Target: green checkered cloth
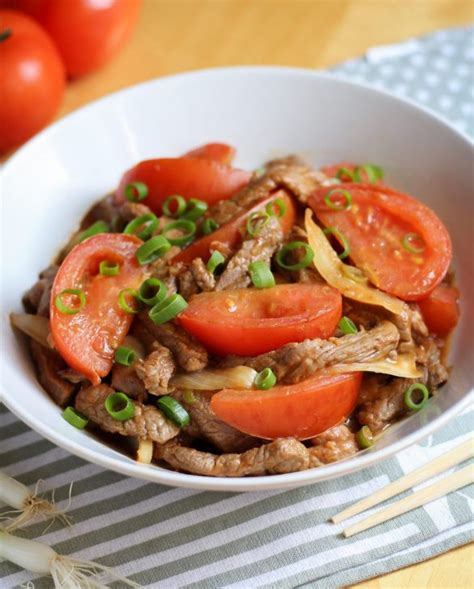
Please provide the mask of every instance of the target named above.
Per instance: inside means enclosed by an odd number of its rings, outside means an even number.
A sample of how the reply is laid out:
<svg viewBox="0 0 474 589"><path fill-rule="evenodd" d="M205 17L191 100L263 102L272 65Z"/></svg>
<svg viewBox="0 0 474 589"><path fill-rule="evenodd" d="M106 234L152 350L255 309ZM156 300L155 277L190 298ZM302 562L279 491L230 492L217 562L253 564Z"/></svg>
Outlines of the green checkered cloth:
<svg viewBox="0 0 474 589"><path fill-rule="evenodd" d="M74 481L72 501L69 512L75 523L71 529L55 523L44 533L45 523L31 524L23 532L28 538L39 538L60 553L97 561L110 566L146 587L172 589L179 587L252 589L258 587L281 589L299 587L332 588L353 583L415 563L466 543L472 539L473 488L465 488L350 539L344 539L340 532L345 525L328 524L328 518L346 506L382 487L467 439L473 427L473 410L460 415L441 431L385 462L352 475L299 489L243 494L205 492L167 487L126 477L85 462L43 439L4 408L0 408L0 468L29 486L42 478L44 489L56 489L55 498L61 508L67 505L70 482ZM334 74L384 87L403 96L408 96L438 111L465 133L474 134L473 107L473 29L463 28L441 32L395 47L371 49L364 58L350 61L332 70ZM0 566L0 587L7 589L32 581L37 589L51 587L51 579L28 573L4 561Z"/></svg>

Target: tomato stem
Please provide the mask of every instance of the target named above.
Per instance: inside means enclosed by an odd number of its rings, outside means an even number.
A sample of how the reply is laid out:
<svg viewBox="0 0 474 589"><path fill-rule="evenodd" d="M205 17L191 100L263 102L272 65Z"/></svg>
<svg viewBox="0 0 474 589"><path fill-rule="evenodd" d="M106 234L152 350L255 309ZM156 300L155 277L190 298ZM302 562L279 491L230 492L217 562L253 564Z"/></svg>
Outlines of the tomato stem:
<svg viewBox="0 0 474 589"><path fill-rule="evenodd" d="M12 34L12 30L10 29L5 29L5 30L0 32L0 42L4 41L9 38Z"/></svg>

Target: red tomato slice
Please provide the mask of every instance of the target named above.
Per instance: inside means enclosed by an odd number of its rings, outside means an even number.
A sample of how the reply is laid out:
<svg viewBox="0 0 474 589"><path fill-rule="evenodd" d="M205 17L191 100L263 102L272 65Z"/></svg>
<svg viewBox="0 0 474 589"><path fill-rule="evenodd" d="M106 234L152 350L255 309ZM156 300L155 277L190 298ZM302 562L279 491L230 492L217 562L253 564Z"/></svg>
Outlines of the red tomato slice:
<svg viewBox="0 0 474 589"><path fill-rule="evenodd" d="M232 354L253 356L270 351L290 342L299 342L305 339L327 338L332 335L341 316L342 298L338 291L329 286L320 284L284 284L265 289L242 289L202 293L192 297L187 308L177 320L184 329L196 337L212 352L221 356Z"/></svg>
<svg viewBox="0 0 474 589"><path fill-rule="evenodd" d="M221 420L247 434L267 439L273 439L283 437L294 437L302 440L314 437L329 428L340 423L352 413L357 401L362 377L361 372L335 375L319 374L298 384L283 386L276 386L268 391L252 390L239 390L225 389L212 396L211 408Z"/></svg>
<svg viewBox="0 0 474 589"><path fill-rule="evenodd" d="M145 183L148 188L148 196L142 202L148 206L159 216L162 211L162 205L166 198L173 194L178 194L187 199L194 198L204 201L210 205L215 204L218 200L228 199L247 184L252 174L243 170L231 168L227 165L212 160L199 158L184 157L182 158L166 158L143 161L125 173L121 180L116 194L119 202L124 202L124 190L127 184L138 181Z"/></svg>
<svg viewBox="0 0 474 589"><path fill-rule="evenodd" d="M341 168L345 168L351 172L353 172L357 166L357 164L346 162L341 162L337 164L324 166L321 168L321 172L331 178L336 178L337 173ZM340 179L341 182L350 182L354 180L348 175L343 175Z"/></svg>
<svg viewBox="0 0 474 589"><path fill-rule="evenodd" d="M111 368L115 350L121 345L129 329L133 316L123 311L118 304L118 295L121 290L127 288L137 289L144 278L144 272L136 260L135 252L142 243L136 236L121 234L101 234L91 237L74 247L63 262L54 280L50 308L50 321L52 338L55 346L68 365L85 376L95 385L100 383L100 377L107 375ZM55 303L56 296L64 289L82 289L86 297L86 305L78 313L71 315L60 312ZM120 273L115 276L103 276L98 273L99 263L104 260L120 263ZM73 303L64 296L63 301L70 307Z"/></svg>
<svg viewBox="0 0 474 589"><path fill-rule="evenodd" d="M458 302L460 294L459 290L454 287L450 287L441 283L433 290L427 298L418 302L423 318L430 331L440 336L446 336L457 325L460 314Z"/></svg>
<svg viewBox="0 0 474 589"><path fill-rule="evenodd" d="M296 211L293 201L285 191L281 190L261 201L243 214L219 228L210 234L201 238L175 256L173 261L189 264L196 258L199 257L207 261L210 255L211 246L213 242L219 242L224 244L233 249L237 246L242 239L242 231L250 214L259 210L264 210L267 204L279 198L283 200L286 208L285 213L280 219L282 229L285 234L289 232L295 223Z"/></svg>
<svg viewBox="0 0 474 589"><path fill-rule="evenodd" d="M235 148L229 145L221 143L210 143L194 149L186 153L183 157L208 159L219 162L223 164L230 165L235 157L236 152Z"/></svg>
<svg viewBox="0 0 474 589"><path fill-rule="evenodd" d="M412 197L380 184L345 183L339 186L349 192L352 198L352 205L348 211L335 211L328 207L324 199L330 189L326 188L318 189L308 202L320 221L327 227L336 227L346 238L350 247L350 257L377 287L404 300L413 301L425 298L444 277L452 259L452 246L448 231L435 213L428 207ZM414 234L419 237L413 245L418 249L422 247L424 251L410 252L402 244L408 234Z"/></svg>

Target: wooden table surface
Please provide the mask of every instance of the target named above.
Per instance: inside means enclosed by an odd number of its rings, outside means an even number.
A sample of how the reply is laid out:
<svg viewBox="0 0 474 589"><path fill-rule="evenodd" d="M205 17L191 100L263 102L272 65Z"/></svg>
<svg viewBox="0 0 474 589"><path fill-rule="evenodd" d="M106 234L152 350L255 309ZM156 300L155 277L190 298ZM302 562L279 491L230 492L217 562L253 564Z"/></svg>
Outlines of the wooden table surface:
<svg viewBox="0 0 474 589"><path fill-rule="evenodd" d="M474 20L472 1L439 0L245 0L145 0L137 29L131 42L115 60L99 72L69 85L60 117L92 100L119 89L148 79L181 71L216 66L251 64L268 64L320 68L330 66L349 58L362 55L369 46L396 42L437 29L466 24ZM472 547L463 547L424 563L357 585L365 589L389 589L402 587L440 589L473 587L474 551Z"/></svg>

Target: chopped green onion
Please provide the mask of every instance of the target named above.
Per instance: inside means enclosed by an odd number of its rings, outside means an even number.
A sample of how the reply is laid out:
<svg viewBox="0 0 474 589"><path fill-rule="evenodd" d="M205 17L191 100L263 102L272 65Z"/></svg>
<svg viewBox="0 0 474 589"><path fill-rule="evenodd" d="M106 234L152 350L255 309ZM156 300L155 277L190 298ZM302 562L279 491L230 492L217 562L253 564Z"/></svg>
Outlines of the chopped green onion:
<svg viewBox="0 0 474 589"><path fill-rule="evenodd" d="M272 388L276 383L277 379L274 373L271 368L267 367L257 374L255 378L254 383L255 387L261 390L268 390Z"/></svg>
<svg viewBox="0 0 474 589"><path fill-rule="evenodd" d="M138 291L138 298L144 303L149 306L153 306L159 303L166 297L167 291L167 287L163 282L156 278L147 278L141 285Z"/></svg>
<svg viewBox="0 0 474 589"><path fill-rule="evenodd" d="M273 216L271 215L275 215L275 206L276 206L278 210L276 214L279 218L283 217L285 215L286 209L286 205L284 201L280 198L278 198L273 201L267 204L265 209L268 215Z"/></svg>
<svg viewBox="0 0 474 589"><path fill-rule="evenodd" d="M78 241L79 243L92 236L101 233L105 233L109 231L109 226L106 222L102 221L97 221L91 225L85 230L79 234Z"/></svg>
<svg viewBox="0 0 474 589"><path fill-rule="evenodd" d="M125 312L129 314L134 314L138 313L138 294L136 290L129 288L127 288L120 291L118 297L118 302L121 309ZM127 303L126 297L131 297L135 302L136 306L135 308L131 306Z"/></svg>
<svg viewBox="0 0 474 589"><path fill-rule="evenodd" d="M99 271L100 275L109 276L114 276L119 274L120 270L120 265L117 261L117 263L113 263L109 261L105 260L104 260L100 262L99 267Z"/></svg>
<svg viewBox="0 0 474 589"><path fill-rule="evenodd" d="M414 383L404 392L404 402L407 408L414 411L418 411L424 407L428 401L429 397L429 393L428 389L424 384L420 383ZM414 393L421 393L421 398L419 402L414 401Z"/></svg>
<svg viewBox="0 0 474 589"><path fill-rule="evenodd" d="M344 180L346 176L347 178L348 176L351 181L354 181L354 174L349 168L345 167L340 167L337 171L335 175L337 179Z"/></svg>
<svg viewBox="0 0 474 589"><path fill-rule="evenodd" d="M248 218L246 224L246 229L250 236L254 237L258 235L269 221L270 216L267 212L263 211L254 211Z"/></svg>
<svg viewBox="0 0 474 589"><path fill-rule="evenodd" d="M191 221L195 221L204 215L208 208L208 204L203 201L197 199L191 198L188 202L187 208L182 217L183 218Z"/></svg>
<svg viewBox="0 0 474 589"><path fill-rule="evenodd" d="M212 254L209 259L206 266L209 272L214 273L218 267L218 266L222 265L225 261L225 258L222 253L216 250Z"/></svg>
<svg viewBox="0 0 474 589"><path fill-rule="evenodd" d="M253 175L254 173L255 178L257 178L257 179L261 177L265 174L266 170L265 167L262 166L254 170Z"/></svg>
<svg viewBox="0 0 474 589"><path fill-rule="evenodd" d="M358 333L358 329L354 323L349 317L345 316L340 319L338 326L341 331L342 331L344 335L349 335Z"/></svg>
<svg viewBox="0 0 474 589"><path fill-rule="evenodd" d="M65 289L58 294L55 298L55 306L61 313L70 315L74 315L80 312L86 303L86 298L84 292L80 289ZM63 303L62 298L65 295L73 295L79 299L79 304L75 306L69 307Z"/></svg>
<svg viewBox="0 0 474 589"><path fill-rule="evenodd" d="M133 402L127 395L122 392L113 392L105 399L104 406L108 414L116 421L125 421L134 417L135 411L135 407Z"/></svg>
<svg viewBox="0 0 474 589"><path fill-rule="evenodd" d="M359 447L365 449L373 446L374 442L373 436L372 432L368 426L364 425L355 435L356 442L358 443Z"/></svg>
<svg viewBox="0 0 474 589"><path fill-rule="evenodd" d="M155 305L150 309L149 314L150 319L157 325L160 325L173 319L188 306L184 298L178 294L174 294Z"/></svg>
<svg viewBox="0 0 474 589"><path fill-rule="evenodd" d="M178 217L182 215L186 209L187 204L185 199L180 195L175 194L167 197L163 204L162 209L165 215L169 217Z"/></svg>
<svg viewBox="0 0 474 589"><path fill-rule="evenodd" d="M354 171L353 177L354 181L358 182L362 182L367 181L373 183L379 180L383 179L384 174L382 169L378 166L370 164L365 164L356 167ZM365 177L361 176L363 171L365 173Z"/></svg>
<svg viewBox="0 0 474 589"><path fill-rule="evenodd" d="M126 366L130 366L134 362L136 358L136 354L134 350L123 346L119 346L116 351L114 358L116 363Z"/></svg>
<svg viewBox="0 0 474 589"><path fill-rule="evenodd" d="M282 247L276 255L276 262L283 268L289 270L298 270L306 267L310 265L314 257L314 253L308 243L301 241L293 241ZM299 262L292 264L288 264L285 260L288 253L298 249L304 249L305 253L303 257Z"/></svg>
<svg viewBox="0 0 474 589"><path fill-rule="evenodd" d="M402 242L404 249L411 253L417 253L415 254L422 253L425 249L426 245L422 237L416 233L408 233L403 237Z"/></svg>
<svg viewBox="0 0 474 589"><path fill-rule="evenodd" d="M79 429L84 429L88 423L88 418L84 415L70 406L65 408L62 415L65 420L71 425Z"/></svg>
<svg viewBox="0 0 474 589"><path fill-rule="evenodd" d="M328 227L322 231L327 235L334 235L342 244L344 248L342 252L338 254L338 258L342 260L348 256L350 251L350 247L347 239L341 231L334 227Z"/></svg>
<svg viewBox="0 0 474 589"><path fill-rule="evenodd" d="M213 219L211 218L207 218L203 221L202 226L202 230L203 234L208 235L210 234L219 228L219 224Z"/></svg>
<svg viewBox="0 0 474 589"><path fill-rule="evenodd" d="M150 263L161 257L169 251L171 247L171 244L163 235L153 237L147 241L137 249L135 255L139 263L143 265Z"/></svg>
<svg viewBox="0 0 474 589"><path fill-rule="evenodd" d="M149 213L135 218L127 224L122 233L135 235L144 241L151 237L154 232L158 226L158 218L153 213Z"/></svg>
<svg viewBox="0 0 474 589"><path fill-rule="evenodd" d="M324 196L324 200L327 206L331 209L335 211L345 211L350 209L352 204L352 196L349 191L341 188L336 188L331 190ZM334 195L338 196L340 195L343 199L343 203L336 202L330 198Z"/></svg>
<svg viewBox="0 0 474 589"><path fill-rule="evenodd" d="M183 399L186 403L190 405L194 404L197 400L192 390L188 389L186 389L183 394Z"/></svg>
<svg viewBox="0 0 474 589"><path fill-rule="evenodd" d="M158 408L165 414L165 416L178 426L183 427L189 425L190 421L190 416L186 410L177 400L170 396L163 396L159 398L157 404Z"/></svg>
<svg viewBox="0 0 474 589"><path fill-rule="evenodd" d="M249 272L252 282L255 287L260 289L275 286L275 279L273 274L268 265L264 262L259 260L254 262L249 265Z"/></svg>
<svg viewBox="0 0 474 589"><path fill-rule="evenodd" d="M145 199L148 195L148 187L142 182L133 182L127 185L124 190L124 194L126 199L131 202L138 202Z"/></svg>
<svg viewBox="0 0 474 589"><path fill-rule="evenodd" d="M172 222L168 224L163 228L162 232L162 236L166 237L170 244L174 245L183 246L188 244L193 238L195 234L196 230L196 225L193 220L185 219L181 219ZM167 237L167 233L171 232L178 230L182 232L182 235L178 237Z"/></svg>

